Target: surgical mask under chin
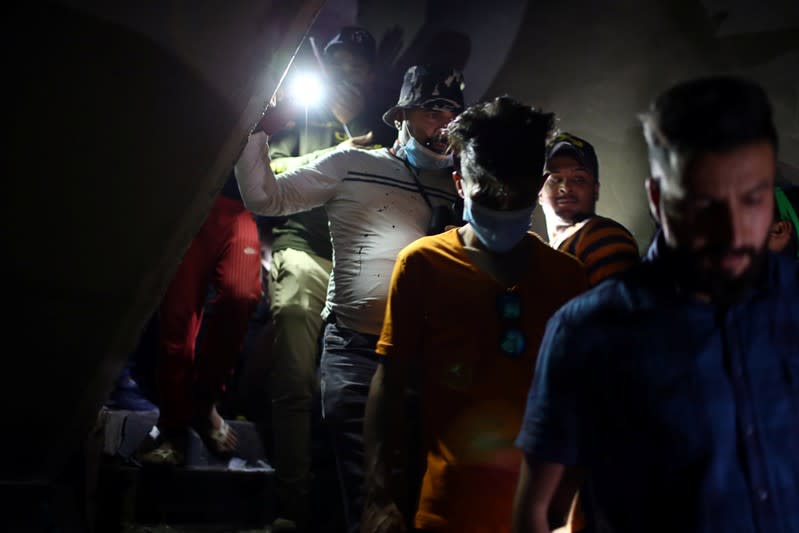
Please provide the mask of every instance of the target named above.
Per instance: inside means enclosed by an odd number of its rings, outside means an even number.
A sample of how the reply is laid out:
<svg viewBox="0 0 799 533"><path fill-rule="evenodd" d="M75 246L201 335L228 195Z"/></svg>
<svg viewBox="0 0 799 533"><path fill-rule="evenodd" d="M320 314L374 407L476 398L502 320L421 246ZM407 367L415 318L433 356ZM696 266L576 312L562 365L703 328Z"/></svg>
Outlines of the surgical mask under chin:
<svg viewBox="0 0 799 533"><path fill-rule="evenodd" d="M479 240L488 250L499 253L503 253L512 250L524 237L531 226L531 218L536 205L521 210L503 211L487 208L474 203L470 196L465 196L464 201L463 217L471 226Z"/></svg>
<svg viewBox="0 0 799 533"><path fill-rule="evenodd" d="M425 147L416 140L410 133L407 126L408 122L403 120L403 124L399 134L400 147L396 151L396 155L402 159L406 159L408 163L414 167L422 169L441 169L453 166L452 156L448 154L439 154Z"/></svg>

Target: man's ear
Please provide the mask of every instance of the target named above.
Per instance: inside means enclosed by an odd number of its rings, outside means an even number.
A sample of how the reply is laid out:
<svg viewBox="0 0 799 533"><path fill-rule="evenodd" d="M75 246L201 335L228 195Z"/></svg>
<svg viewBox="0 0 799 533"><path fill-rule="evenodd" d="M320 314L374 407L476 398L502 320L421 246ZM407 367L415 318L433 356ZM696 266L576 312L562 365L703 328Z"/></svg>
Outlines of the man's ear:
<svg viewBox="0 0 799 533"><path fill-rule="evenodd" d="M405 116L405 110L403 109L399 109L394 118L394 125L397 130L401 130L402 128L402 124L406 117Z"/></svg>
<svg viewBox="0 0 799 533"><path fill-rule="evenodd" d="M661 197L660 181L651 177L645 181L645 185L649 206L649 210L651 215L657 224L661 225L660 201Z"/></svg>
<svg viewBox="0 0 799 533"><path fill-rule="evenodd" d="M782 235L785 234L789 235L792 234L792 229L793 227L790 221L784 220L778 220L772 224L770 232L776 234Z"/></svg>
<svg viewBox="0 0 799 533"><path fill-rule="evenodd" d="M791 240L793 232L793 225L788 221L784 220L780 220L774 222L771 226L768 237L768 247L773 251L780 252L785 249Z"/></svg>
<svg viewBox="0 0 799 533"><path fill-rule="evenodd" d="M597 181L595 181L593 191L593 200L595 204L598 201L599 197L600 183Z"/></svg>
<svg viewBox="0 0 799 533"><path fill-rule="evenodd" d="M463 179L458 170L454 170L452 173L452 178L455 185L456 190L460 198L464 198L463 183Z"/></svg>

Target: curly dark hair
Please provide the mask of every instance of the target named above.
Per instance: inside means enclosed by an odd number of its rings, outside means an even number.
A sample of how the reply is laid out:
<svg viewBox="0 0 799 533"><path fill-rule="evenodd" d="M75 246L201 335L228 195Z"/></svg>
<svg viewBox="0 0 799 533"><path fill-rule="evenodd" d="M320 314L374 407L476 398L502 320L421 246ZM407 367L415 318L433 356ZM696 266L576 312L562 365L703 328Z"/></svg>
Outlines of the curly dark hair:
<svg viewBox="0 0 799 533"><path fill-rule="evenodd" d="M448 127L450 145L453 151L456 167L461 174L477 182L480 188L479 198L489 204L502 203L509 191L533 189L537 192L542 187L546 145L554 133L555 115L524 104L505 94L490 101L471 106L450 123Z"/></svg>

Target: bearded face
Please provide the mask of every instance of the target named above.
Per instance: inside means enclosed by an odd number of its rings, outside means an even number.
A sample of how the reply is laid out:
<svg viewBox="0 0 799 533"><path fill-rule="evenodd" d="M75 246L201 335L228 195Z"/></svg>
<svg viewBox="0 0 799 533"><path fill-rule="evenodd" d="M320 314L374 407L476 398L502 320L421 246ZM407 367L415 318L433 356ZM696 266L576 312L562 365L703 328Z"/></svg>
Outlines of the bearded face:
<svg viewBox="0 0 799 533"><path fill-rule="evenodd" d="M775 168L775 154L773 146L767 142L755 142L721 153L708 153L698 156L685 166L681 178L662 178L649 185L650 205L656 218L661 225L667 246L672 250L688 285L718 301L733 300L748 289L756 277L766 255L766 243L773 216L773 193Z"/></svg>

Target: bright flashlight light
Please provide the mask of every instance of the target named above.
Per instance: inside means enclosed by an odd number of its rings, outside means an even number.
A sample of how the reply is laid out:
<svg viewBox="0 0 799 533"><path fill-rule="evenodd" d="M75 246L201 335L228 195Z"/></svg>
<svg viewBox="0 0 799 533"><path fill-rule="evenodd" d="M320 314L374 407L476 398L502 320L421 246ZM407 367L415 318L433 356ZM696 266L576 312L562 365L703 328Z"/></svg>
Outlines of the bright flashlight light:
<svg viewBox="0 0 799 533"><path fill-rule="evenodd" d="M303 73L294 78L290 88L291 97L298 103L307 107L312 107L321 101L324 93L323 87L318 77L309 73Z"/></svg>

